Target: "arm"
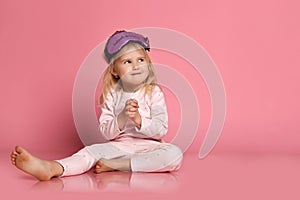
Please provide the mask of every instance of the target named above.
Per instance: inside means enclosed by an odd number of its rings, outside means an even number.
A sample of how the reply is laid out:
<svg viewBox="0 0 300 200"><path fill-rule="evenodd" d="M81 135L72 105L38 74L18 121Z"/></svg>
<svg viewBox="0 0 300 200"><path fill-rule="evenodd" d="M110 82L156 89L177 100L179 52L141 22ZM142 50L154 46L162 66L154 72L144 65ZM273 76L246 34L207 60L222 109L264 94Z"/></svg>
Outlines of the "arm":
<svg viewBox="0 0 300 200"><path fill-rule="evenodd" d="M115 108L112 94L108 94L104 103L101 108L101 113L100 120L99 118L100 124L99 129L101 134L103 135L105 139L110 140L114 139L115 138L122 133L123 133L123 131L119 129L117 118L115 115L114 110Z"/></svg>
<svg viewBox="0 0 300 200"><path fill-rule="evenodd" d="M167 110L163 93L159 87L155 87L151 99L150 117L141 116L141 124L140 128L136 126L136 131L150 138L157 139L161 139L164 137L168 130L168 117Z"/></svg>

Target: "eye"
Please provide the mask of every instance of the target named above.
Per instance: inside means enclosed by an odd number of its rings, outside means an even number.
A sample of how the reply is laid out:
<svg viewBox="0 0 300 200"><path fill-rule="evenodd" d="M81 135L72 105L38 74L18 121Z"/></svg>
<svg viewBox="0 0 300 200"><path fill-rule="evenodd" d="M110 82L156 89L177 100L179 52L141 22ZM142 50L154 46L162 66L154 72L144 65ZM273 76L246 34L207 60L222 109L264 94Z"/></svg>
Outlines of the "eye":
<svg viewBox="0 0 300 200"><path fill-rule="evenodd" d="M144 58L140 58L139 60L138 58L138 62L141 62L139 63L144 62Z"/></svg>
<svg viewBox="0 0 300 200"><path fill-rule="evenodd" d="M130 64L132 62L130 60L126 60L125 62L124 60L124 64Z"/></svg>

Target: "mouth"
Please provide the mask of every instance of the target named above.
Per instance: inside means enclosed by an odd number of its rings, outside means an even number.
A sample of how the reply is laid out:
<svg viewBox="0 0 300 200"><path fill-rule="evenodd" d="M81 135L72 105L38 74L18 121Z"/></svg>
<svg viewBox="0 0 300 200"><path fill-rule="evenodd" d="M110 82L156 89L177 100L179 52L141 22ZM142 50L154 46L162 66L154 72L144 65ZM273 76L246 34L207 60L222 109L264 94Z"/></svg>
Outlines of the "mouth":
<svg viewBox="0 0 300 200"><path fill-rule="evenodd" d="M143 74L140 72L135 72L130 74L133 76Z"/></svg>

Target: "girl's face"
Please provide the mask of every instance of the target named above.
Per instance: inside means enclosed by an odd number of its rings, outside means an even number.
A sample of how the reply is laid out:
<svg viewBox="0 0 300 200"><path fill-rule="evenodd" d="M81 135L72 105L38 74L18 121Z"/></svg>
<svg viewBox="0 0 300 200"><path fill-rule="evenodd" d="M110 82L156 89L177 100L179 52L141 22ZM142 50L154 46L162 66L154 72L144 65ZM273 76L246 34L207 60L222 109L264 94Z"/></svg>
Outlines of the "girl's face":
<svg viewBox="0 0 300 200"><path fill-rule="evenodd" d="M131 92L135 91L147 78L149 74L148 63L149 65L149 63L145 55L146 54L144 50L136 47L132 45L129 45L123 48L122 51L121 55L114 63L114 68L112 73L114 76L118 76L122 82L122 84L124 91Z"/></svg>

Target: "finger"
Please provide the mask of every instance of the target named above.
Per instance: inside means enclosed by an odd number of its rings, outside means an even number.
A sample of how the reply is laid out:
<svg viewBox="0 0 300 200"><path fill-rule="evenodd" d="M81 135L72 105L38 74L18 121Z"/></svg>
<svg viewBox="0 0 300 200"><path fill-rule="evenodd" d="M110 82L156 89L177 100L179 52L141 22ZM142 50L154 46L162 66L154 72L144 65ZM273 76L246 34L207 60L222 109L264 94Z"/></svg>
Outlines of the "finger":
<svg viewBox="0 0 300 200"><path fill-rule="evenodd" d="M136 115L135 111L134 113L130 112L129 111L128 116L130 119L134 119Z"/></svg>
<svg viewBox="0 0 300 200"><path fill-rule="evenodd" d="M126 111L126 115L129 115L127 116L132 115L136 115L138 113L138 109L134 108L132 108Z"/></svg>
<svg viewBox="0 0 300 200"><path fill-rule="evenodd" d="M137 102L133 102L133 100L130 104L131 106L136 107L138 108L139 106Z"/></svg>
<svg viewBox="0 0 300 200"><path fill-rule="evenodd" d="M136 107L140 106L138 105L138 101L136 99L132 99L134 100L132 101Z"/></svg>
<svg viewBox="0 0 300 200"><path fill-rule="evenodd" d="M132 112L136 112L138 109L134 107L131 107L127 109L129 110L127 111Z"/></svg>
<svg viewBox="0 0 300 200"><path fill-rule="evenodd" d="M128 99L126 103L126 104L137 105L138 105L138 101L135 99L131 99L133 98L129 99Z"/></svg>
<svg viewBox="0 0 300 200"><path fill-rule="evenodd" d="M126 105L129 105L133 102L132 99L129 99L126 101Z"/></svg>
<svg viewBox="0 0 300 200"><path fill-rule="evenodd" d="M129 104L131 105L126 105L126 110L133 109L131 108L138 109L139 107L139 106L135 104Z"/></svg>
<svg viewBox="0 0 300 200"><path fill-rule="evenodd" d="M136 108L131 105L127 105L125 109L127 110L125 111L128 111L133 108Z"/></svg>
<svg viewBox="0 0 300 200"><path fill-rule="evenodd" d="M132 100L131 98L132 102L137 103L138 105L138 101L137 100L132 98Z"/></svg>
<svg viewBox="0 0 300 200"><path fill-rule="evenodd" d="M131 107L136 108L136 109L140 107L139 106L138 104L131 104Z"/></svg>

